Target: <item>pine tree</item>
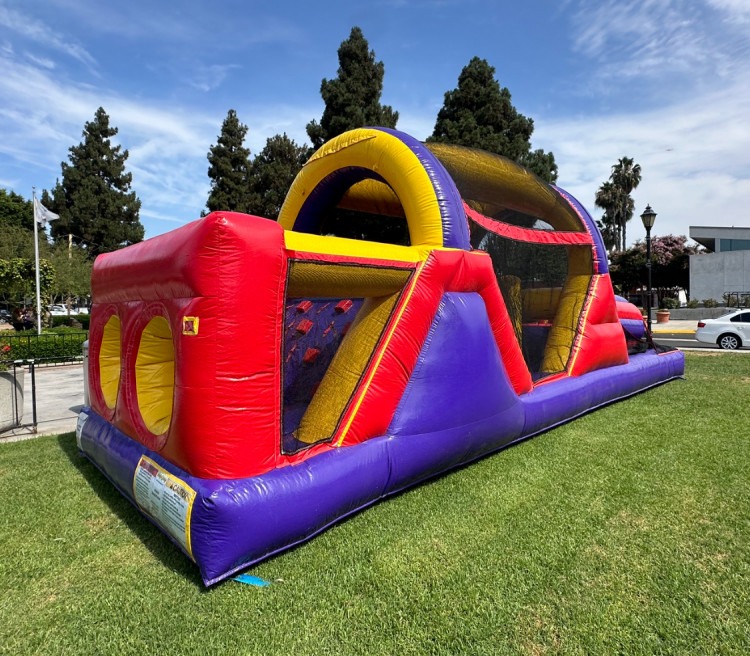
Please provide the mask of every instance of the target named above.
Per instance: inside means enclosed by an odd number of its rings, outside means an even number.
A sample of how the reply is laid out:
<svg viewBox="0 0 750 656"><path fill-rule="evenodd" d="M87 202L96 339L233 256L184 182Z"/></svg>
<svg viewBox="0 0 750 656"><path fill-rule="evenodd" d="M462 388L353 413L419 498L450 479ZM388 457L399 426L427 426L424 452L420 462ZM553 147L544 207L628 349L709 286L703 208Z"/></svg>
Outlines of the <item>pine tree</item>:
<svg viewBox="0 0 750 656"><path fill-rule="evenodd" d="M331 80L323 79L321 86L321 95L326 106L319 124L314 120L307 125L307 133L315 149L330 139L348 130L369 125L395 128L399 114L389 106L379 104L383 86L384 63L375 61L375 52L369 49L368 43L359 27L353 27L348 39L342 42L338 51L339 66L336 79Z"/></svg>
<svg viewBox="0 0 750 656"><path fill-rule="evenodd" d="M299 171L310 155L309 147L299 146L285 134L274 136L268 139L264 149L253 159L251 177L251 188L253 192L253 202L250 213L276 220L287 193Z"/></svg>
<svg viewBox="0 0 750 656"><path fill-rule="evenodd" d="M207 156L209 162L208 175L211 180L211 188L207 202L208 211L224 210L251 213L254 200L250 185L251 164L250 159L250 150L243 145L248 128L240 122L235 109L230 109L223 123L216 144L212 145Z"/></svg>
<svg viewBox="0 0 750 656"><path fill-rule="evenodd" d="M118 129L110 126L109 117L101 106L95 113L94 120L85 124L80 144L69 149L69 163L62 162L62 180L57 182L50 198L46 191L42 193L42 202L61 217L50 225L53 239L67 243L68 235L72 234L84 242L92 258L100 253L112 251L142 240L144 236L144 229L139 219L140 201L131 189L132 173L125 173L125 163L129 154L127 150L122 151L120 146L113 146L110 140L118 133Z"/></svg>
<svg viewBox="0 0 750 656"><path fill-rule="evenodd" d="M486 60L474 57L461 72L456 89L446 92L443 106L439 111L433 133L426 141L460 145L475 148L502 155L526 166L544 180L554 182L558 176L553 153L545 153L542 149L531 151L530 139L534 128L533 120L519 113L511 102L511 95L508 89L500 86L494 76L496 71Z"/></svg>

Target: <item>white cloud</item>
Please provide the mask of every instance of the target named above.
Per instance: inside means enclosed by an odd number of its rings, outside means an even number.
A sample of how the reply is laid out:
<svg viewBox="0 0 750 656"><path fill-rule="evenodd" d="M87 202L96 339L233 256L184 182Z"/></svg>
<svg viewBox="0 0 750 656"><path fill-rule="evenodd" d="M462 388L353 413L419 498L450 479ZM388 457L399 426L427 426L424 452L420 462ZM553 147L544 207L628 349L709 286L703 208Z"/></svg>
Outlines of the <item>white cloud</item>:
<svg viewBox="0 0 750 656"><path fill-rule="evenodd" d="M56 65L54 61L50 59L33 54L29 52L25 52L24 54L27 59L33 64L46 69L51 70L55 69Z"/></svg>
<svg viewBox="0 0 750 656"><path fill-rule="evenodd" d="M723 12L726 20L730 23L741 25L745 25L750 23L750 4L745 0L707 0L709 5Z"/></svg>
<svg viewBox="0 0 750 656"><path fill-rule="evenodd" d="M750 17L748 0L634 0L630 2L579 0L573 8L574 39L573 48L593 65L591 91L601 98L620 96L628 108L612 112L605 100L578 117L538 117L535 123L534 143L554 152L560 171L560 182L597 216L602 213L593 206L594 194L620 156L631 156L642 166L643 180L634 194L636 216L628 227L628 241L644 238L644 230L637 216L649 202L658 213L655 234L688 234L689 225L750 225L746 209L750 183L750 163L746 157L750 147L750 31L740 25Z"/></svg>
<svg viewBox="0 0 750 656"><path fill-rule="evenodd" d="M217 88L223 83L232 69L240 68L238 65L223 65L213 64L215 65L200 66L193 70L190 78L187 83L200 91L207 92Z"/></svg>
<svg viewBox="0 0 750 656"><path fill-rule="evenodd" d="M159 213L163 203L173 205L169 212L181 211L185 220L195 218L205 203L207 188L205 154L217 128L215 117L199 112L170 111L153 104L138 102L107 90L70 82L14 58L0 56L0 64L5 74L0 77L0 95L7 100L0 109L0 132L6 136L0 141L0 155L48 171L47 179L36 179L36 186L50 188L60 173L60 161L67 161L69 147L80 142L83 125L92 119L97 108L102 105L120 134L113 140L129 150L128 169L134 176L133 187L141 198L146 216L152 207Z"/></svg>
<svg viewBox="0 0 750 656"><path fill-rule="evenodd" d="M689 225L750 225L746 201L750 196L750 165L747 154L750 150L750 74L746 74L721 90L695 97L688 101L634 113L583 117L575 119L545 119L536 122L535 142L554 152L560 171L560 185L575 195L592 212L595 191L608 178L611 166L622 156L633 157L642 167L642 183L633 194L638 215L648 202L659 214L655 230L657 234L688 234ZM629 227L629 241L643 237L643 230L636 217Z"/></svg>
<svg viewBox="0 0 750 656"><path fill-rule="evenodd" d="M29 15L24 14L4 6L0 5L0 25L4 26L16 34L26 38L41 46L55 50L75 59L94 70L97 63L84 47L74 41L66 40L63 36L47 25Z"/></svg>
<svg viewBox="0 0 750 656"><path fill-rule="evenodd" d="M146 222L148 237L170 228L165 223L183 223L198 217L205 204L209 189L207 151L216 141L225 115L207 110L200 111L179 106L175 109L161 107L156 102L142 102L122 96L108 89L67 81L58 75L13 56L12 52L7 55L0 54L0 66L5 73L0 79L0 97L9 99L0 108L0 132L6 136L0 143L0 155L47 172L46 179L35 179L38 188L51 188L60 174L60 161L67 161L69 148L80 142L83 125L92 119L97 108L102 105L119 133L114 141L130 151L126 169L133 174L133 187L142 201L141 216ZM305 124L323 110L316 104L307 107L244 104L236 106L240 118L249 117L247 145L255 155L263 148L268 137L284 132L299 144L306 143ZM14 187L10 180L3 186Z"/></svg>
<svg viewBox="0 0 750 656"><path fill-rule="evenodd" d="M249 127L246 144L256 155L271 135L285 132L299 144L307 142L306 123L322 115L323 105L318 93L303 95L298 78L290 77L287 105L274 100L279 91L254 71L269 57L289 58L316 54L308 28L250 7L238 13L176 3L150 6L139 0L128 7L86 0L50 0L44 23L25 15L30 9L11 10L0 0L0 25L9 29L0 42L0 159L12 163L12 169L4 170L2 184L11 187L30 174L39 188L53 185L70 146L80 143L82 127L102 105L120 131L117 141L130 151L127 167L133 174L133 186L142 201L141 215L149 237L198 216L206 201L209 186L206 155L230 106ZM566 89L583 65L590 80L588 103L579 118L535 113L534 146L554 152L560 168L560 182L592 210L594 193L619 157L632 156L643 168L643 182L634 195L637 214L650 202L658 213L656 232L686 234L690 224L750 224L744 210L748 190L750 137L749 0L563 0L559 23L571 22L571 64ZM403 87L396 95L382 99L400 111L399 129L423 140L431 133L442 98L442 89L416 94ZM97 40L107 39L113 58L132 53L132 69L127 76L117 66L90 85L68 63L81 62L94 69ZM638 98L643 109L610 113L615 98ZM251 85L229 89L236 68ZM249 47L268 43L297 46L273 51ZM637 217L629 228L630 237L643 237ZM330 68L336 43L330 42L325 61ZM326 70L305 75L331 75ZM108 68L102 53L101 71Z"/></svg>
<svg viewBox="0 0 750 656"><path fill-rule="evenodd" d="M727 79L744 67L747 57L748 39L747 30L727 29L727 23L745 21L750 13L739 4L747 0L704 0L700 2L684 0L634 0L627 2L616 0L581 0L573 14L574 50L596 62L597 68L592 81L600 94L630 80L658 80L663 87L685 86L685 79L691 85L716 82L716 78Z"/></svg>

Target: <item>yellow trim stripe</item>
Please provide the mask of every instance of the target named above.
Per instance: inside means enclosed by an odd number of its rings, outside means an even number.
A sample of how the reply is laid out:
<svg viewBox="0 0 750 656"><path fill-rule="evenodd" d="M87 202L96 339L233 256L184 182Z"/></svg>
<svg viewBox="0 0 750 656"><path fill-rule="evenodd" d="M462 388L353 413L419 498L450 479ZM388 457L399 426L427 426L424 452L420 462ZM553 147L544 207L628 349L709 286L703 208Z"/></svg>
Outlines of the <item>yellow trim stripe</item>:
<svg viewBox="0 0 750 656"><path fill-rule="evenodd" d="M568 373L574 370L576 361L581 350L580 345L588 321L588 317L594 298L595 298L600 279L600 275L592 276L593 282L590 292L587 296L587 301L584 310L581 324L581 330L578 331L572 348L572 356L570 359L570 364L567 370Z"/></svg>
<svg viewBox="0 0 750 656"><path fill-rule="evenodd" d="M388 347L390 341L397 327L413 293L423 269L424 265L420 264L417 269L402 301L396 315L387 332L364 382L361 387L357 395L357 398L344 426L339 432L339 436L335 439L334 446L340 447L344 440L357 414L371 383L373 378Z"/></svg>
<svg viewBox="0 0 750 656"><path fill-rule="evenodd" d="M373 259L379 259L398 262L414 263L425 260L433 248L427 247L401 246L397 245L343 238L302 233L286 230L284 234L285 246L288 250L328 255Z"/></svg>
<svg viewBox="0 0 750 656"><path fill-rule="evenodd" d="M443 246L443 231L442 218L435 188L426 170L414 152L396 136L377 130L362 128L340 135L322 146L305 165L292 184L280 212L278 221L286 230L292 230L300 211L310 195L326 177L345 167L358 167L372 172L382 177L393 190L401 203L409 226L411 241L414 246Z"/></svg>

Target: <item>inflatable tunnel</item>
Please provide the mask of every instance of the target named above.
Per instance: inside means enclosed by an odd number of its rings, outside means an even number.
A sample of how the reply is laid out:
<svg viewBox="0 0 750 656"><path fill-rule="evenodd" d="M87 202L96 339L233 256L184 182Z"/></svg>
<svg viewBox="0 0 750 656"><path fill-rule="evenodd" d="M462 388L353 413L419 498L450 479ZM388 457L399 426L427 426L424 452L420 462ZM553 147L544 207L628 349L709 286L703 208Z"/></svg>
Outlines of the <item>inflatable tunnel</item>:
<svg viewBox="0 0 750 656"><path fill-rule="evenodd" d="M655 351L636 308L614 295L601 236L588 213L573 197L500 156L447 145L422 143L393 129L363 128L342 134L317 150L291 185L278 221L230 212L216 212L171 232L98 258L93 270L88 379L91 406L81 411L77 431L78 448L197 565L208 586L250 565L308 539L330 525L380 499L611 402L682 375L684 366L682 353Z"/></svg>

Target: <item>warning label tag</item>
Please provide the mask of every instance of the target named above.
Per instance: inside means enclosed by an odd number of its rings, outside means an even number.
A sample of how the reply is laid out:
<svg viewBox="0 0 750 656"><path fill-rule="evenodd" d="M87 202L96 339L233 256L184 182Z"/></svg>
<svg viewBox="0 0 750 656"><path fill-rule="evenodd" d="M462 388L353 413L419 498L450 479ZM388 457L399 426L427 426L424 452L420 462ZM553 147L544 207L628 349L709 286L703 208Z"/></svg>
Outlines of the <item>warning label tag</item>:
<svg viewBox="0 0 750 656"><path fill-rule="evenodd" d="M141 456L135 471L133 481L133 491L135 500L139 507L159 524L171 536L181 544L192 559L190 528L191 514L196 492L186 483L170 473L147 456Z"/></svg>

